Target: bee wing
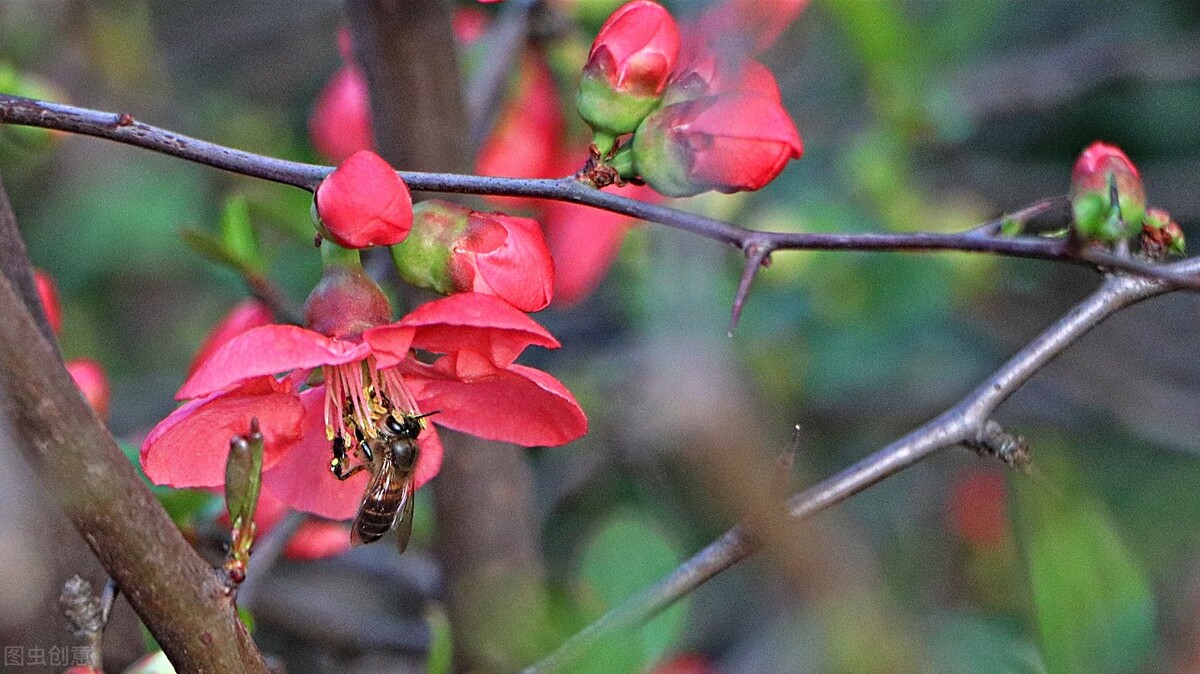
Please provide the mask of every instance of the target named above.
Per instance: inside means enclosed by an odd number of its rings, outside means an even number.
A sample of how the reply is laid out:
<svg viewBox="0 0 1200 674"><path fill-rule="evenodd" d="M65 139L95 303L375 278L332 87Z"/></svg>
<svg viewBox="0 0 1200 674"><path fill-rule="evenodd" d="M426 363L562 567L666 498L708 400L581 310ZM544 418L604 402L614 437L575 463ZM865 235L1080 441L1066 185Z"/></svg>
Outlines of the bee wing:
<svg viewBox="0 0 1200 674"><path fill-rule="evenodd" d="M381 517L386 518L386 512L379 508L388 506L389 494L394 490L393 483L398 477L390 458L390 453L383 452L381 462L377 469L373 469L371 477L351 529L351 546L370 543L378 540L391 525L391 521L381 522ZM395 511L391 516L395 518Z"/></svg>
<svg viewBox="0 0 1200 674"><path fill-rule="evenodd" d="M412 472L404 480L401 490L401 502L394 526L397 537L397 547L400 554L404 552L408 544L411 535L415 497L414 482Z"/></svg>

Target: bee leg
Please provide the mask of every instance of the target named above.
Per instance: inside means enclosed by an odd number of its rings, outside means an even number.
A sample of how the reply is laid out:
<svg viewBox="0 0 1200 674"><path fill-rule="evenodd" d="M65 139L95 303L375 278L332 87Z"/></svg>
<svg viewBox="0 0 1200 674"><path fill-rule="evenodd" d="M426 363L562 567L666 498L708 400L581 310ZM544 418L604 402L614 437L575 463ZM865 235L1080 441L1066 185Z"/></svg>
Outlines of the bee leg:
<svg viewBox="0 0 1200 674"><path fill-rule="evenodd" d="M367 469L367 465L361 463L353 466L349 466L349 461L344 458L335 457L331 460L330 467L332 474L339 480L343 481L353 476L362 471Z"/></svg>

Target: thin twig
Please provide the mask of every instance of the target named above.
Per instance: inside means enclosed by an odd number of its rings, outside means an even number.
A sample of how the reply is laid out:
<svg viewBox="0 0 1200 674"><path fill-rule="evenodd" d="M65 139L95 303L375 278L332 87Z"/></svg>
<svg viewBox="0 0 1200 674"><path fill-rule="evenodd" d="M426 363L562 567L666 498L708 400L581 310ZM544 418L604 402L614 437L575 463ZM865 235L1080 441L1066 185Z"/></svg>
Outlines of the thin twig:
<svg viewBox="0 0 1200 674"><path fill-rule="evenodd" d="M1099 289L1038 336L962 400L941 415L884 448L819 483L794 495L787 503L790 518L804 520L935 454L939 450L959 444L975 444L988 440L984 436L996 430L988 424L995 409L1055 357L1106 318L1138 302L1175 290L1171 285L1138 277L1110 275ZM722 571L755 553L760 547L740 525L730 530L676 569L670 575L621 604L578 633L544 659L524 671L528 674L560 671L595 644L619 632L641 624ZM1169 265L1174 274L1193 276L1200 272L1200 258Z"/></svg>
<svg viewBox="0 0 1200 674"><path fill-rule="evenodd" d="M1200 289L1200 278L1174 273L1167 267L1118 256L1098 249L1078 250L1066 240L1040 237L982 237L978 227L958 233L817 233L756 231L719 220L588 188L571 178L549 179L504 178L442 173L398 171L413 191L530 197L583 204L689 232L745 250L755 247L777 250L908 251L949 251L986 253L1006 256L1051 260L1132 273L1167 282L1181 288ZM313 190L333 168L273 158L229 148L145 124L126 114L116 114L0 94L0 122L48 128L113 140L244 175Z"/></svg>

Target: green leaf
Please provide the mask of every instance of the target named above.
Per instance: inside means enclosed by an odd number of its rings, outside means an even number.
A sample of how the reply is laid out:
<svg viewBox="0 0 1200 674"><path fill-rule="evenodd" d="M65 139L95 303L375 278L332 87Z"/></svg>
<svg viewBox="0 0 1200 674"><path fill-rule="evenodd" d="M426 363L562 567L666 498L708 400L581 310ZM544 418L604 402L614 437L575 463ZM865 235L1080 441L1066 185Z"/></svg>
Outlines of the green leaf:
<svg viewBox="0 0 1200 674"><path fill-rule="evenodd" d="M235 195L227 199L219 223L219 229L224 249L236 260L242 268L261 273L265 270L265 263L261 256L257 237L250 219L248 202L244 196Z"/></svg>
<svg viewBox="0 0 1200 674"><path fill-rule="evenodd" d="M1086 673L1093 674L1144 671L1145 660L1154 642L1154 602L1146 579L1112 525L1099 502L1086 492L1075 469L1067 463L1039 457L1038 466L1051 480L1017 480L1015 493L1016 531L1028 562L1039 640L1047 671L1051 674Z"/></svg>
<svg viewBox="0 0 1200 674"><path fill-rule="evenodd" d="M452 636L449 619L444 609L439 606L435 606L427 612L426 616L431 632L431 641L427 657L426 667L428 674L448 674L452 673L453 655Z"/></svg>
<svg viewBox="0 0 1200 674"><path fill-rule="evenodd" d="M598 613L614 608L627 598L664 577L681 562L681 555L674 544L654 522L635 514L621 514L612 518L594 534L581 559L579 580L586 597L592 599ZM688 602L685 598L631 634L604 643L602 654L590 654L585 660L592 663L603 663L600 671L611 672L638 671L663 657L677 642L686 626Z"/></svg>

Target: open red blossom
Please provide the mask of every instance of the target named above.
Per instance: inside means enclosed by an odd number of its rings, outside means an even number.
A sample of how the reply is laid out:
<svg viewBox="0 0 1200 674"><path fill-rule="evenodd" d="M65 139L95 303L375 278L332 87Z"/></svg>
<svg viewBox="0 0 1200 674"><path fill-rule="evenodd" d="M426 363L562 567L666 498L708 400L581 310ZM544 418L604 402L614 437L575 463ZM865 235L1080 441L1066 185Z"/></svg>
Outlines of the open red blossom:
<svg viewBox="0 0 1200 674"><path fill-rule="evenodd" d="M545 373L512 362L529 344L558 347L557 341L523 313L497 298L468 292L426 304L398 322L374 326L356 335L333 337L295 326L266 325L236 335L199 365L180 390L179 397L191 400L152 430L142 448L142 467L153 482L175 486L216 486L222 483L229 436L245 432L251 417L257 417L264 434L263 490L293 508L333 519L347 519L357 511L367 479L365 472L340 482L329 471L331 440L338 435L352 445L356 434L374 434L384 415L438 412L429 420L490 439L526 445L559 445L586 433L586 417L567 389ZM419 436L420 451L414 479L419 487L439 470L443 451L432 426ZM415 361L411 349L444 355L431 365ZM321 369L324 383L301 391L312 370Z"/></svg>
<svg viewBox="0 0 1200 674"><path fill-rule="evenodd" d="M188 372L188 377L210 355L235 336L255 327L272 324L273 316L269 308L258 300L249 299L240 303L230 310L213 329L197 351Z"/></svg>
<svg viewBox="0 0 1200 674"><path fill-rule="evenodd" d="M349 157L318 186L315 197L322 235L341 246L354 249L397 244L407 236L412 226L412 200L407 186L386 161L370 150L362 150Z"/></svg>
<svg viewBox="0 0 1200 674"><path fill-rule="evenodd" d="M738 92L706 97L665 106L648 117L635 135L633 149L637 170L651 187L667 196L688 196L711 190L727 193L759 189L774 179L791 159L800 157L803 150L801 139L790 117L777 100L756 93Z"/></svg>

